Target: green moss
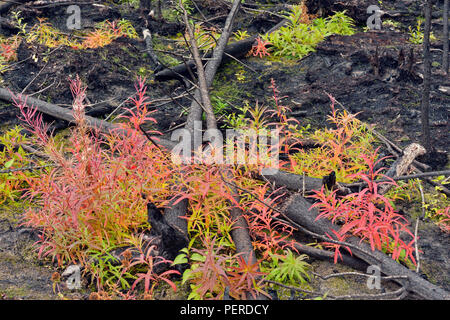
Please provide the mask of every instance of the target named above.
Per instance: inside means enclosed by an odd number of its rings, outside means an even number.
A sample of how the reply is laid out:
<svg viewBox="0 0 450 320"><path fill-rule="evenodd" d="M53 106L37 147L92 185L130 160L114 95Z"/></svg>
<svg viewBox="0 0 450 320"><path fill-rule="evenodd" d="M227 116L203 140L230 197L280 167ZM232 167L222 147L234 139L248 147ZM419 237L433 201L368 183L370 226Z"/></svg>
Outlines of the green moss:
<svg viewBox="0 0 450 320"><path fill-rule="evenodd" d="M136 60L137 58L137 60L141 59L141 58L140 54L136 53L137 52L133 52L126 46L121 46L121 49L124 51L127 56L131 57Z"/></svg>
<svg viewBox="0 0 450 320"><path fill-rule="evenodd" d="M450 279L444 275L443 275L442 271L442 267L439 263L435 263L431 261L427 262L422 260L421 263L421 272L425 274L428 280L432 283L436 285L439 285L439 283L444 282L448 284L450 284Z"/></svg>
<svg viewBox="0 0 450 320"><path fill-rule="evenodd" d="M164 39L156 35L153 38L153 47L158 57L162 63L170 67L176 66L176 65L180 64L180 61L179 61L172 56L168 54L166 54L157 51L167 51L170 46L164 40Z"/></svg>
<svg viewBox="0 0 450 320"><path fill-rule="evenodd" d="M152 70L147 68L144 66L140 67L139 67L136 73L140 76L144 78L149 78L153 73L153 71Z"/></svg>
<svg viewBox="0 0 450 320"><path fill-rule="evenodd" d="M327 280L327 282L328 286L331 290L333 295L343 295L348 294L349 290L351 287L348 281L343 278L337 277Z"/></svg>
<svg viewBox="0 0 450 320"><path fill-rule="evenodd" d="M250 100L254 99L253 95L252 95L245 89L246 83L255 80L247 76L247 74L237 62L231 62L227 63L217 75L214 81L212 86L211 95L224 99L238 106L242 106L245 100ZM243 80L241 77L241 81L236 81L237 75L245 78Z"/></svg>

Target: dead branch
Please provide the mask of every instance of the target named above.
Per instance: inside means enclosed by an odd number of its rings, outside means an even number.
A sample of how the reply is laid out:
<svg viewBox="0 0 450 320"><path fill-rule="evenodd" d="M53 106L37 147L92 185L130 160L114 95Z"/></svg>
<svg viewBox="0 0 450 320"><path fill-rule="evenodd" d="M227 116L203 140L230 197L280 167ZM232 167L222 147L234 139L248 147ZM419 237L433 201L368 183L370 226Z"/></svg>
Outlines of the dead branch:
<svg viewBox="0 0 450 320"><path fill-rule="evenodd" d="M226 20L224 28L217 45L213 51L211 59L208 63L205 68L205 74L206 86L209 87L212 85L213 80L218 68L222 62L223 56L223 52L225 51L226 45L231 34L232 28L233 23L239 9L241 1L239 0L234 0L232 7ZM193 133L195 122L201 120L202 110L201 106L195 101L191 105L190 110L186 122L186 129ZM201 93L197 90L194 96L198 99Z"/></svg>
<svg viewBox="0 0 450 320"><path fill-rule="evenodd" d="M426 299L441 300L443 299L450 300L450 293L439 287L434 285L422 278L416 273L403 266L379 250L372 251L370 245L355 237L351 237L345 241L352 244L352 254L370 265L377 265L383 274L390 276L398 275L407 276L408 280L395 280L408 289L408 291L416 293ZM323 235L327 234L331 234L330 230L338 231L338 228L326 219L316 220L318 213L317 208L311 208L311 204L302 197L298 195L294 195L288 202L284 209L284 213L293 221L307 229L315 233ZM365 253L370 251L370 256Z"/></svg>
<svg viewBox="0 0 450 320"><path fill-rule="evenodd" d="M194 95L199 95L203 103L203 108L206 114L207 129L217 129L217 121L212 109L210 100L208 87L212 84L213 79L222 59L223 53L231 31L231 26L240 4L240 0L235 0L234 2L223 31L216 48L213 53L212 59L208 64L205 71L203 65L192 28L189 23L187 13L180 0L180 5L184 14L184 21L189 34L191 47L193 54L199 82L199 88ZM236 252L242 255L246 262L252 264L256 263L256 256L248 230L249 228L242 211L238 206L231 204L230 217L233 222L233 228L231 231L231 236L236 247ZM191 111L186 122L186 127L191 133L194 129L192 125L193 121L199 121L199 115L201 110L198 103L194 101L191 106ZM234 186L229 186L231 196L235 203L240 203L240 198L238 192ZM221 170L220 173L230 178L232 174L227 170ZM258 295L257 300L266 298L262 295ZM246 295L249 299L254 298L250 295Z"/></svg>
<svg viewBox="0 0 450 320"><path fill-rule="evenodd" d="M183 11L183 17L187 31L188 31L190 43L193 54L194 59L197 70L198 82L200 95L203 105L204 110L206 115L207 129L217 129L217 123L212 107L210 99L208 90L208 86L205 73L203 69L203 64L201 59L200 54L196 41L194 32L189 22L188 16L187 12L182 4L181 0L180 1L180 5Z"/></svg>
<svg viewBox="0 0 450 320"><path fill-rule="evenodd" d="M405 150L402 157L398 159L394 163L389 170L384 174L388 177L397 177L407 173L408 170L415 158L426 153L426 150L420 144L413 143L408 146ZM392 183L388 185L382 185L379 190L380 194L384 194L392 187Z"/></svg>
<svg viewBox="0 0 450 320"><path fill-rule="evenodd" d="M63 108L58 106L32 97L14 94L8 89L0 88L0 99L6 101L14 103L14 99L18 98L25 102L28 107L35 107L38 111L58 119L64 120L70 123L74 123L75 119L71 111L71 110ZM89 116L85 116L86 122L89 128L96 130L99 130L104 133L113 133L111 132L125 133L125 131L114 124L98 119ZM154 136L152 138L161 146L170 150L175 146L175 143L169 140Z"/></svg>
<svg viewBox="0 0 450 320"><path fill-rule="evenodd" d="M350 295L336 296L328 294L329 293L316 292L308 290L293 286L286 285L279 282L274 281L270 280L264 280L264 282L276 285L288 289L306 294L309 294L315 296L325 296L330 299L336 300L351 299L385 299L392 296L399 298L403 295L401 294L406 290L403 286L397 290L391 292L387 292L378 294L364 294Z"/></svg>
<svg viewBox="0 0 450 320"><path fill-rule="evenodd" d="M27 2L30 0L15 0L13 1L7 1L7 2L0 5L0 14L7 12L8 10L14 6L16 6Z"/></svg>
<svg viewBox="0 0 450 320"><path fill-rule="evenodd" d="M330 251L316 248L306 245L301 244L295 241L294 247L298 252L306 254L310 257L331 262L335 261L334 260L334 253ZM360 259L350 256L346 254L342 254L342 260L338 260L339 263L360 271L367 271L368 264Z"/></svg>
<svg viewBox="0 0 450 320"><path fill-rule="evenodd" d="M305 179L300 175L279 170L273 175L273 170L263 168L260 173L258 177L262 180L269 181L277 187L286 187L291 190L298 191L303 190L303 187L307 191L316 190L320 190L322 186L322 179L307 177L309 176L305 176Z"/></svg>
<svg viewBox="0 0 450 320"><path fill-rule="evenodd" d="M219 63L219 65L228 61L245 57L252 48L256 41L257 36L252 36L252 37L232 43L224 48L223 52L224 52L222 59ZM170 69L165 69L155 74L155 81L166 81L180 78L180 75L185 77L190 78L189 69L196 70L196 65L194 60L190 60L185 63L181 64ZM273 32L282 27L286 22L286 20L283 20L272 28L267 33ZM203 64L213 57L213 53L208 53L202 60Z"/></svg>

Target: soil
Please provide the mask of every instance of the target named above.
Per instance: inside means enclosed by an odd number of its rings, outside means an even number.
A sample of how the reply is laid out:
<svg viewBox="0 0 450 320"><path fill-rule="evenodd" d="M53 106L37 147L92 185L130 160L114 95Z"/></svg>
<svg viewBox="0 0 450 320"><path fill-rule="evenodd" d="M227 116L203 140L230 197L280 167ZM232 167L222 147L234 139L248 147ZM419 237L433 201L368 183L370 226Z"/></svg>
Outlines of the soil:
<svg viewBox="0 0 450 320"><path fill-rule="evenodd" d="M240 62L230 62L220 68L213 85L212 94L227 100L228 112L232 112L245 101L270 103L270 80L274 79L281 94L286 97L284 102L292 107L292 114L303 125L309 124L314 128L329 126L326 120L330 110L330 94L360 119L376 126L378 130L401 147L420 140L421 125L420 120L421 87L423 75L422 47L408 41L408 26L414 26L418 16L423 15L418 1L394 1L384 0L380 6L386 13L382 20L390 19L398 23L395 28L385 25L381 31L359 32L351 36L331 36L318 45L315 52L300 60L288 61L270 58L264 59L249 57ZM154 81L150 58L146 52L145 42L141 39L136 40L122 37L102 48L85 50L62 47L51 49L36 43L22 43L17 51L20 64L2 74L3 86L20 93L26 87L25 93L41 92L34 97L69 108L72 100L68 79L79 75L88 88L87 93L91 106L87 111L89 115L104 118L118 107L117 115L129 104L123 103L134 91L136 76L146 77L147 93L154 102L154 117L158 122L156 129L168 135L171 129L185 122L185 111L190 101L185 97L173 101L169 98L184 93L184 86L175 81L161 83ZM37 237L37 232L19 226L20 209L3 209L0 221L0 299L54 299L59 297L53 291L50 278L55 268L53 264L37 259L31 248ZM421 159L436 169L448 168L449 143L448 116L450 105L450 78L440 71L440 64L433 64L432 72L430 120L433 144L437 150L432 159ZM421 255L422 275L436 284L450 291L450 238L431 222L422 220L419 229L419 247L423 251ZM103 9L82 4L83 28L90 28L97 22L122 18L130 20L139 33L147 24L133 9L111 5ZM312 13L328 15L333 10L346 10L362 31L367 19L365 11L370 2L365 0L341 1L306 1ZM242 9L235 24L235 30L247 30L251 34L264 32L281 20L266 12L256 13ZM66 33L64 6L37 9L32 6L19 6L26 23L30 26L37 22L37 17L44 17L55 27ZM183 31L181 23L152 21L148 25L161 45L168 48L174 43L170 38ZM0 132L19 123L17 110L9 104L0 102ZM212 5L210 0L198 1L199 7L207 17L226 15L226 6ZM433 16L433 33L441 40L442 20L442 1L438 1ZM432 44L432 61L441 62L442 41L438 40ZM324 273L347 270L342 266L316 262ZM65 128L67 124L57 119L53 128ZM343 287L362 287L349 279ZM3 34L10 35L14 30L2 29ZM224 17L213 22L223 26ZM339 294L349 294L338 289Z"/></svg>

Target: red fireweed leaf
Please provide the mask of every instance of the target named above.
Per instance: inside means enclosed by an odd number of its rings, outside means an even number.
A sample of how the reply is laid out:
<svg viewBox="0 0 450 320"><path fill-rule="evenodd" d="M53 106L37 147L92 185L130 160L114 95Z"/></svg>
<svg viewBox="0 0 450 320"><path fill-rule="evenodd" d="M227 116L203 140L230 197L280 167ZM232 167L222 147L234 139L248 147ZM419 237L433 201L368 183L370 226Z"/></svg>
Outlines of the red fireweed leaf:
<svg viewBox="0 0 450 320"><path fill-rule="evenodd" d="M261 58L264 56L270 56L270 54L267 50L266 46L270 44L272 44L268 41L264 41L259 37L256 38L257 44L252 47L252 51L250 52L254 55L252 56L258 56Z"/></svg>

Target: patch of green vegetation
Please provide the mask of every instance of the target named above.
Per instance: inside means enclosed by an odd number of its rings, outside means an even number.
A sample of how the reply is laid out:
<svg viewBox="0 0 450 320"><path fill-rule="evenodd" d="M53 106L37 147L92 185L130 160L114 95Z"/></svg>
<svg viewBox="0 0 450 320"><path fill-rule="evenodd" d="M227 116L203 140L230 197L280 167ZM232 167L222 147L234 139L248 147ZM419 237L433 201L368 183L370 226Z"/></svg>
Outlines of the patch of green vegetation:
<svg viewBox="0 0 450 320"><path fill-rule="evenodd" d="M152 70L145 67L146 66L140 66L137 71L137 75L143 78L149 78L149 76L153 74L153 72Z"/></svg>
<svg viewBox="0 0 450 320"><path fill-rule="evenodd" d="M272 44L273 55L277 56L281 56L293 59L301 58L314 51L316 45L327 37L333 34L347 35L351 35L355 32L354 25L354 21L343 12L337 12L332 16L325 18L317 18L311 21L305 10L307 8L301 5L295 5L289 14L285 16L289 23L288 25L268 35L263 35L263 40L268 41Z"/></svg>
<svg viewBox="0 0 450 320"><path fill-rule="evenodd" d="M181 8L169 8L167 9L162 9L161 15L162 14L164 20L171 22L175 22L181 19L182 19L182 13ZM194 6L191 0L182 0L182 3L188 14L188 17L192 15L194 10ZM178 0L176 1L177 7L178 7Z"/></svg>
<svg viewBox="0 0 450 320"><path fill-rule="evenodd" d="M213 83L211 95L222 98L232 103L241 104L243 100L252 98L252 96L244 90L241 83L234 81L237 73L241 72L242 66L236 62L233 61L226 64L216 77Z"/></svg>
<svg viewBox="0 0 450 320"><path fill-rule="evenodd" d="M442 268L440 264L430 259L431 260L422 261L421 264L421 272L426 275L427 279L432 283L436 285L439 285L439 283L446 282L448 285L450 282L449 278L444 276L445 273L442 272Z"/></svg>
<svg viewBox="0 0 450 320"><path fill-rule="evenodd" d="M0 136L0 145L2 145L2 149L0 152L0 171L4 171L0 175L0 204L11 204L19 200L19 199L22 194L21 190L26 184L27 177L38 175L38 171L29 171L25 170L19 174L15 172L8 172L12 170L25 167L32 164L28 157L30 155L20 146L29 140L21 133L22 128L16 126Z"/></svg>
<svg viewBox="0 0 450 320"><path fill-rule="evenodd" d="M328 280L327 284L331 289L333 294L336 295L344 295L348 293L351 288L349 283L346 279L338 277L333 277Z"/></svg>
<svg viewBox="0 0 450 320"><path fill-rule="evenodd" d="M414 44L421 44L423 43L424 35L423 30L421 26L424 21L424 19L423 18L419 18L418 17L416 26L413 29L410 25L408 28L409 32L409 41ZM430 32L430 41L436 41L437 39L433 33L434 32Z"/></svg>
<svg viewBox="0 0 450 320"><path fill-rule="evenodd" d="M432 63L432 67L439 68L440 68L441 64L437 61L433 61Z"/></svg>
<svg viewBox="0 0 450 320"><path fill-rule="evenodd" d="M428 189L424 187L419 179L412 179L414 180L402 181L397 182L398 187L390 189L386 195L394 201L393 205L408 205L408 212L414 220L415 219L422 215L422 206L425 210L425 217L435 223L440 224L444 230L446 226L444 219L446 218L440 213L450 206L450 199L443 193L439 192L439 187ZM445 176L439 176L432 179L435 181L447 187L450 183L445 181ZM424 194L425 203L422 203L422 198L420 190L421 186Z"/></svg>
<svg viewBox="0 0 450 320"><path fill-rule="evenodd" d="M166 43L163 42L163 39L156 35L153 38L153 47L156 52L157 50L157 55L160 61L165 65L171 67L178 65L180 62L170 54L166 54L160 51L167 51L167 50L172 48L171 46Z"/></svg>
<svg viewBox="0 0 450 320"><path fill-rule="evenodd" d="M383 20L383 23L382 21L384 27L391 27L395 30L399 30L401 28L401 24L400 22L389 19L385 19L387 20Z"/></svg>
<svg viewBox="0 0 450 320"><path fill-rule="evenodd" d="M271 257L271 266L268 273L267 279L276 281L284 284L293 285L306 285L307 281L311 280L310 276L308 272L310 266L307 262L303 261L309 257L306 254L296 255L290 250L288 248L283 256L272 254Z"/></svg>
<svg viewBox="0 0 450 320"><path fill-rule="evenodd" d="M213 108L214 114L217 116L225 115L227 113L227 109L229 109L229 106L227 102L223 99L217 96L213 95L211 95L211 101Z"/></svg>
<svg viewBox="0 0 450 320"><path fill-rule="evenodd" d="M130 47L125 46L121 46L121 48L125 53L128 56L132 58L140 60L141 59L141 55L137 53L133 52L128 48Z"/></svg>

